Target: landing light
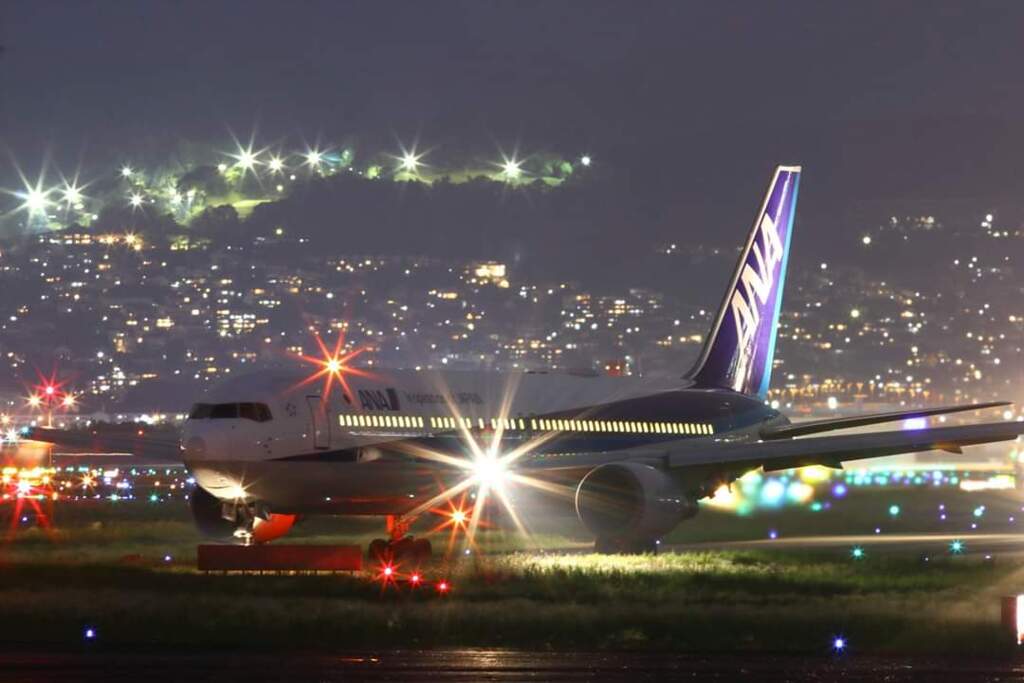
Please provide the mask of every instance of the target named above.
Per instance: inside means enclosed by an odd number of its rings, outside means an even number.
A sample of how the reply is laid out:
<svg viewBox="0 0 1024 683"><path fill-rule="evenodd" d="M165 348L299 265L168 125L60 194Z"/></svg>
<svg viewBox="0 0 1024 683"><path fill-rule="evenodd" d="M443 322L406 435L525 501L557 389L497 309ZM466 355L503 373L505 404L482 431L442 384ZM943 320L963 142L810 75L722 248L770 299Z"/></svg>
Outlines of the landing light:
<svg viewBox="0 0 1024 683"><path fill-rule="evenodd" d="M492 455L488 455L478 459L474 464L474 473L480 483L489 486L495 486L500 484L504 479L506 470L504 465L499 459Z"/></svg>
<svg viewBox="0 0 1024 683"><path fill-rule="evenodd" d="M224 497L234 500L245 500L247 493L243 486L237 484L233 484L224 489Z"/></svg>

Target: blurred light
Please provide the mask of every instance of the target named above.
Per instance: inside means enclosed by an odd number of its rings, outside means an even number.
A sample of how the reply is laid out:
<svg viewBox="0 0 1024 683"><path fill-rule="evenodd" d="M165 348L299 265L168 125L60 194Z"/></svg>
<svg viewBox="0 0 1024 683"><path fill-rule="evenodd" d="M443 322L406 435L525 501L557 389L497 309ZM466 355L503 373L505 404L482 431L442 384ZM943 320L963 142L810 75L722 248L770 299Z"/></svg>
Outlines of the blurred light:
<svg viewBox="0 0 1024 683"><path fill-rule="evenodd" d="M519 178L522 175L521 162L514 158L504 158L501 165L503 174L505 175L507 179L512 180Z"/></svg>
<svg viewBox="0 0 1024 683"><path fill-rule="evenodd" d="M958 539L951 542L949 546L950 552L954 554L960 554L964 552L965 548L965 544L960 540Z"/></svg>
<svg viewBox="0 0 1024 683"><path fill-rule="evenodd" d="M833 649L837 652L843 651L846 647L847 643L843 637L835 637L832 644Z"/></svg>
<svg viewBox="0 0 1024 683"><path fill-rule="evenodd" d="M580 160L581 164L585 167L589 167L590 166L592 162L592 158L588 155L583 155Z"/></svg>
<svg viewBox="0 0 1024 683"><path fill-rule="evenodd" d="M400 169L411 173L415 173L421 164L420 160L424 154L416 154L415 149L408 151L403 149L403 153L400 159Z"/></svg>
<svg viewBox="0 0 1024 683"><path fill-rule="evenodd" d="M129 204L134 208L139 208L143 203L144 199L142 195L138 193L131 193L129 200Z"/></svg>
<svg viewBox="0 0 1024 683"><path fill-rule="evenodd" d="M323 160L323 153L318 150L313 149L307 151L305 155L306 162L305 163L312 168L315 169L319 168Z"/></svg>
<svg viewBox="0 0 1024 683"><path fill-rule="evenodd" d="M775 505L779 503L785 494L785 486L780 482L774 479L765 483L761 490L761 502L768 505Z"/></svg>
<svg viewBox="0 0 1024 683"><path fill-rule="evenodd" d="M467 515L462 509L457 509L452 512L451 516L452 522L458 525L461 525L465 523L467 519Z"/></svg>
<svg viewBox="0 0 1024 683"><path fill-rule="evenodd" d="M838 483L833 486L832 492L834 497L840 498L845 496L847 492L847 488L845 484L841 483Z"/></svg>
<svg viewBox="0 0 1024 683"><path fill-rule="evenodd" d="M44 393L48 396L52 396L55 394L56 390L54 386L52 385L47 385L44 390Z"/></svg>
<svg viewBox="0 0 1024 683"><path fill-rule="evenodd" d="M489 453L476 459L473 464L473 471L477 479L481 484L492 487L496 487L501 485L505 477L505 468L503 464L495 455Z"/></svg>
<svg viewBox="0 0 1024 683"><path fill-rule="evenodd" d="M838 399L834 396L829 396L827 399L827 406L829 410L836 410L838 407Z"/></svg>
<svg viewBox="0 0 1024 683"><path fill-rule="evenodd" d="M259 152L254 152L251 144L246 148L239 147L237 154L230 155L237 160L235 165L246 171L251 171L259 163L258 158Z"/></svg>
<svg viewBox="0 0 1024 683"><path fill-rule="evenodd" d="M68 393L70 394L66 394L62 400L62 405L66 408L70 408L76 406L76 397L72 394Z"/></svg>
<svg viewBox="0 0 1024 683"><path fill-rule="evenodd" d="M888 512L891 516L895 517L899 515L901 510L899 505L893 504L889 506Z"/></svg>
<svg viewBox="0 0 1024 683"><path fill-rule="evenodd" d="M441 593L447 593L450 587L447 581L443 580L437 584L437 590Z"/></svg>
<svg viewBox="0 0 1024 683"><path fill-rule="evenodd" d="M926 417L915 417L904 420L902 425L904 430L919 430L927 428L928 422Z"/></svg>
<svg viewBox="0 0 1024 683"><path fill-rule="evenodd" d="M861 314L859 310L855 308L850 311L850 317L855 319L859 318Z"/></svg>
<svg viewBox="0 0 1024 683"><path fill-rule="evenodd" d="M853 559L857 560L862 559L865 555L863 548L859 546L855 546L851 551L851 555Z"/></svg>
<svg viewBox="0 0 1024 683"><path fill-rule="evenodd" d="M79 188L73 184L66 183L63 192L65 202L70 206L75 206L81 204L84 198L83 194Z"/></svg>
<svg viewBox="0 0 1024 683"><path fill-rule="evenodd" d="M120 169L120 173L123 178L129 178L133 175L134 171L129 165L125 165Z"/></svg>
<svg viewBox="0 0 1024 683"><path fill-rule="evenodd" d="M411 584L415 586L420 584L422 579L419 573L415 573L411 575L409 580Z"/></svg>
<svg viewBox="0 0 1024 683"><path fill-rule="evenodd" d="M866 246L871 244L872 243L872 239L869 235L865 235L862 239L862 243Z"/></svg>
<svg viewBox="0 0 1024 683"><path fill-rule="evenodd" d="M91 627L87 627L84 632L84 639L89 640L95 639L96 635L95 629Z"/></svg>
<svg viewBox="0 0 1024 683"><path fill-rule="evenodd" d="M44 213L49 203L48 195L50 191L44 191L39 188L31 188L21 195L24 200L22 207L32 213Z"/></svg>
<svg viewBox="0 0 1024 683"><path fill-rule="evenodd" d="M278 157L272 157L268 163L268 167L271 172L276 174L283 172L284 168L284 163L282 159Z"/></svg>

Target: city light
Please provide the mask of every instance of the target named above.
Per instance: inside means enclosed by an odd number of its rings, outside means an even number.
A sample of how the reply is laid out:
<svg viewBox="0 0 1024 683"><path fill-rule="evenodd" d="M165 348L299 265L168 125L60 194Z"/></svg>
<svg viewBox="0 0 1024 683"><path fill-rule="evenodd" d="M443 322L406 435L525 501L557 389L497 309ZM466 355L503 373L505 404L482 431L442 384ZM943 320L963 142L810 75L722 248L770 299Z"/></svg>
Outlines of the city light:
<svg viewBox="0 0 1024 683"><path fill-rule="evenodd" d="M305 164L313 170L318 170L323 162L323 152L316 149L309 149L305 154Z"/></svg>
<svg viewBox="0 0 1024 683"><path fill-rule="evenodd" d="M513 180L520 178L522 174L521 161L514 158L509 158L505 157L501 164L502 172L506 179Z"/></svg>
<svg viewBox="0 0 1024 683"><path fill-rule="evenodd" d="M966 547L963 541L956 539L949 544L949 549L952 554L961 554L965 551Z"/></svg>
<svg viewBox="0 0 1024 683"><path fill-rule="evenodd" d="M401 155L398 159L399 163L399 170L414 174L416 173L422 164L421 160L425 153L417 154L415 147L408 149L401 145Z"/></svg>
<svg viewBox="0 0 1024 683"><path fill-rule="evenodd" d="M592 162L592 158L588 155L583 155L580 160L581 164L585 167L589 167L590 166Z"/></svg>
<svg viewBox="0 0 1024 683"><path fill-rule="evenodd" d="M236 160L235 165L244 172L253 171L258 164L260 163L258 159L260 151L253 151L251 142L248 147L243 148L239 145L237 153L230 155Z"/></svg>
<svg viewBox="0 0 1024 683"><path fill-rule="evenodd" d="M123 178L130 178L134 174L134 170L127 164L120 169L120 173Z"/></svg>
<svg viewBox="0 0 1024 683"><path fill-rule="evenodd" d="M75 207L81 205L84 199L81 189L72 183L65 183L65 186L63 190L63 197L66 204L70 207Z"/></svg>
<svg viewBox="0 0 1024 683"><path fill-rule="evenodd" d="M274 174L278 174L283 173L285 168L284 164L284 160L279 157L275 156L268 161L267 165L269 170Z"/></svg>
<svg viewBox="0 0 1024 683"><path fill-rule="evenodd" d="M141 207L144 201L144 197L139 193L132 193L129 198L129 202L130 206L134 209Z"/></svg>

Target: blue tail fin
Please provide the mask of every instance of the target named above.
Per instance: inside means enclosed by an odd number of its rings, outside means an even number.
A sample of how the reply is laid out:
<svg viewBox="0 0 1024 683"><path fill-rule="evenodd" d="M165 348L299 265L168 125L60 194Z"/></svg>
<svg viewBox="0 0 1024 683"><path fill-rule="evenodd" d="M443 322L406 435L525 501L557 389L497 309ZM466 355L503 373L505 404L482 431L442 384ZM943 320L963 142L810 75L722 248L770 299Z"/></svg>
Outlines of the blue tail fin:
<svg viewBox="0 0 1024 683"><path fill-rule="evenodd" d="M687 376L698 386L724 388L764 398L768 390L773 359L801 170L799 166L778 166L774 174L712 329L697 363Z"/></svg>

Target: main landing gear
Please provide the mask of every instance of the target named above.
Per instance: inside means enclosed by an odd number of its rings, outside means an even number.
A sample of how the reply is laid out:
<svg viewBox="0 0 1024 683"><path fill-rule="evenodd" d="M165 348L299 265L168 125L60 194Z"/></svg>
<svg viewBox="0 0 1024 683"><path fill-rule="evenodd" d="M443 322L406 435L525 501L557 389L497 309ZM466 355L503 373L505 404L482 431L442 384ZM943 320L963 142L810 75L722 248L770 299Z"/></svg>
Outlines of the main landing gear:
<svg viewBox="0 0 1024 683"><path fill-rule="evenodd" d="M429 562L432 557L432 547L430 541L424 538L417 539L408 534L409 528L413 520L405 519L395 515L388 515L387 520L387 527L390 539L374 539L369 545L368 554L371 561L377 561L383 564L402 564L417 567Z"/></svg>

